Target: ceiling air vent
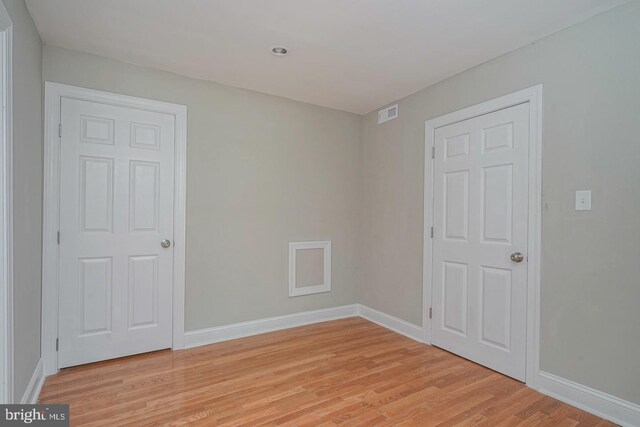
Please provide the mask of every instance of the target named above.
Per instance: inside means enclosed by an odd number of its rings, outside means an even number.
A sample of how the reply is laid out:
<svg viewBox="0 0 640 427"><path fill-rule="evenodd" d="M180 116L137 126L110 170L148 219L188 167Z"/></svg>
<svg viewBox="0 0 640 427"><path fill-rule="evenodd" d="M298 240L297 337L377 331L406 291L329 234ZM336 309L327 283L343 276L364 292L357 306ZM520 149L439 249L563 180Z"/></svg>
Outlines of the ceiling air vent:
<svg viewBox="0 0 640 427"><path fill-rule="evenodd" d="M398 104L396 104L379 111L378 114L378 124L380 124L397 118L399 114L398 111Z"/></svg>

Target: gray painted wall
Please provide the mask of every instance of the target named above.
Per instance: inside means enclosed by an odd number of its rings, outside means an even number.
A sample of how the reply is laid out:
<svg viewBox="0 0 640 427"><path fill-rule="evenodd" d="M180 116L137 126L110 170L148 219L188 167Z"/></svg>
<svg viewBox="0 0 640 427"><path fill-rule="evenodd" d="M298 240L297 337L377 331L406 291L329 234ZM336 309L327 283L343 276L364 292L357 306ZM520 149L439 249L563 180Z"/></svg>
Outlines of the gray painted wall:
<svg viewBox="0 0 640 427"><path fill-rule="evenodd" d="M14 400L19 401L24 393L38 362L40 353L41 300L42 185L43 169L42 120L42 43L23 0L2 0L12 20L13 28L13 43L12 47L13 63L12 77L13 82L13 251L14 299L13 303L14 319Z"/></svg>
<svg viewBox="0 0 640 427"><path fill-rule="evenodd" d="M461 74L400 100L400 118L382 125L377 124L375 111L363 117L362 126L363 148L363 196L361 301L367 305L419 325L422 320L422 270L424 122L429 119L540 83L544 84L541 352L541 369L636 403L640 403L640 316L637 305L640 300L640 263L638 259L640 226L640 2L635 1ZM574 191L578 189L593 189L593 211L574 212Z"/></svg>
<svg viewBox="0 0 640 427"><path fill-rule="evenodd" d="M44 80L188 105L186 297L186 330L192 330L302 311L355 303L357 297L361 172L360 116L123 63L92 55L46 46L44 50ZM332 293L288 298L288 242L299 240L332 240Z"/></svg>

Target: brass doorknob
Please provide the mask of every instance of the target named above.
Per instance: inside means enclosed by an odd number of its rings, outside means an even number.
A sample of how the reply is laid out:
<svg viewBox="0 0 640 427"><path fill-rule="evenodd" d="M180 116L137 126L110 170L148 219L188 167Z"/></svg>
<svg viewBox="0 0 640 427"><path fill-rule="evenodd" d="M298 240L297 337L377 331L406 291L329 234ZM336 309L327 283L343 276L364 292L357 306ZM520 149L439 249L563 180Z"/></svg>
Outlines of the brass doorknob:
<svg viewBox="0 0 640 427"><path fill-rule="evenodd" d="M514 262L517 263L521 263L524 259L524 258L523 254L519 252L515 252L510 255L510 259Z"/></svg>

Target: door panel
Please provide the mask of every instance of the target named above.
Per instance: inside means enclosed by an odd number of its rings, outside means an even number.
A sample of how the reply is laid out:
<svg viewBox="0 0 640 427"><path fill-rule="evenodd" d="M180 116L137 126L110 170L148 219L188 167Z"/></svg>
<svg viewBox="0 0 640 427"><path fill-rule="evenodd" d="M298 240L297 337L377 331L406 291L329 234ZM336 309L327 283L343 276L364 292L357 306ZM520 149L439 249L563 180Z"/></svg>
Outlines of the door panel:
<svg viewBox="0 0 640 427"><path fill-rule="evenodd" d="M517 265L509 257L514 252L525 252L527 247L528 195L529 104L527 103L435 129L433 275L432 299L433 303L432 340L434 344L520 380L525 380L527 260Z"/></svg>
<svg viewBox="0 0 640 427"><path fill-rule="evenodd" d="M128 284L129 288L129 328L157 325L158 285L158 256L153 255L149 256L129 256L129 280Z"/></svg>
<svg viewBox="0 0 640 427"><path fill-rule="evenodd" d="M112 232L113 194L113 158L87 157L82 155L80 158L80 232Z"/></svg>
<svg viewBox="0 0 640 427"><path fill-rule="evenodd" d="M113 282L112 279L112 257L105 257L103 258L91 258L79 259L79 288L81 294L79 311L80 319L80 335L84 335L100 333L111 333L111 299Z"/></svg>
<svg viewBox="0 0 640 427"><path fill-rule="evenodd" d="M160 163L155 162L130 161L130 216L129 220L130 228L130 232L149 231L157 231L158 222L159 178Z"/></svg>
<svg viewBox="0 0 640 427"><path fill-rule="evenodd" d="M511 321L511 294L512 284L511 277L511 270L487 267L481 267L482 273L480 285L481 289L480 296L480 332L479 337L482 342L497 346L510 351Z"/></svg>
<svg viewBox="0 0 640 427"><path fill-rule="evenodd" d="M467 296L468 286L468 268L467 264L448 262L444 262L444 305L443 328L456 333L466 336L467 332L467 310L468 300Z"/></svg>
<svg viewBox="0 0 640 427"><path fill-rule="evenodd" d="M443 217L445 223L444 228L446 233L445 238L449 240L467 241L468 237L468 221L469 217L468 212L468 196L469 174L467 170L453 172L447 173L444 180L445 186L444 194L445 200L444 206L445 210Z"/></svg>
<svg viewBox="0 0 640 427"><path fill-rule="evenodd" d="M173 247L162 249L159 243L164 239L173 239L174 155L174 117L170 115L91 102L63 98L61 102L61 119L60 246L59 333L59 368L170 347L172 342Z"/></svg>

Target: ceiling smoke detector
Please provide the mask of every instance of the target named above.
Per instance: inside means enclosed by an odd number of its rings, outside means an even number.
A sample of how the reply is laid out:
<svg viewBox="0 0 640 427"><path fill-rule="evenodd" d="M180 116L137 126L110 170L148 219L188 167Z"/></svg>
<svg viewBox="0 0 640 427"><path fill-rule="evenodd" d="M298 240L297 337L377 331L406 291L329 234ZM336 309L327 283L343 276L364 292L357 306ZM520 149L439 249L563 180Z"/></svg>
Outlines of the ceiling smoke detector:
<svg viewBox="0 0 640 427"><path fill-rule="evenodd" d="M283 56L287 55L288 51L288 49L282 46L276 46L270 49L273 55L278 56Z"/></svg>

